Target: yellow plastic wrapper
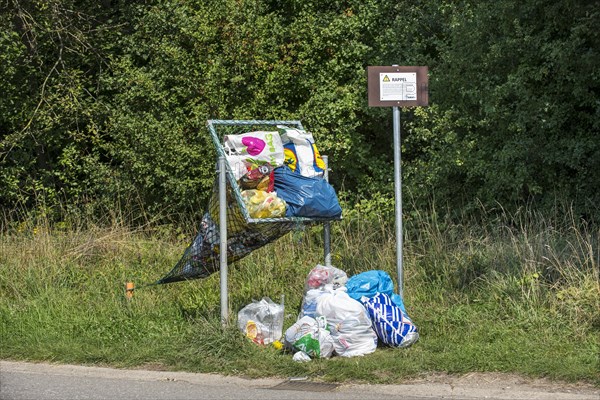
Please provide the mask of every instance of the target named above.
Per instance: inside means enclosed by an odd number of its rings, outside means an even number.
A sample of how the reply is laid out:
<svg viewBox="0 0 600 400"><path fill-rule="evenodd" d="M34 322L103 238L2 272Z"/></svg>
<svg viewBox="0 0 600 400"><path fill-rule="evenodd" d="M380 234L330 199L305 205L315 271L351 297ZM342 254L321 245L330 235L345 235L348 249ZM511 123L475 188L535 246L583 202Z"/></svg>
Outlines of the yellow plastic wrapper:
<svg viewBox="0 0 600 400"><path fill-rule="evenodd" d="M251 189L253 190L246 190L242 191L242 197L245 203L251 218L275 218L284 217L286 212L286 205L284 200L277 197L276 192L268 192L261 190Z"/></svg>

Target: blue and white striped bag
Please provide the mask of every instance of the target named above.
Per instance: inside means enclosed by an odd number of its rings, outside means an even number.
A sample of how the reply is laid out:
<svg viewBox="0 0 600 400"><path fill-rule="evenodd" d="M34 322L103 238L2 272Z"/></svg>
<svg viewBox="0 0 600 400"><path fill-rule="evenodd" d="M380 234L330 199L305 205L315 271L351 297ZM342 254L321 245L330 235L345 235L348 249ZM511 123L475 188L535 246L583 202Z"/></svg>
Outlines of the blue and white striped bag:
<svg viewBox="0 0 600 400"><path fill-rule="evenodd" d="M391 299L387 294L382 293L378 293L370 298L363 296L361 300L367 311L372 321L372 326L378 337L382 342L390 346L403 348L411 345L417 341L419 337L417 328L410 319Z"/></svg>

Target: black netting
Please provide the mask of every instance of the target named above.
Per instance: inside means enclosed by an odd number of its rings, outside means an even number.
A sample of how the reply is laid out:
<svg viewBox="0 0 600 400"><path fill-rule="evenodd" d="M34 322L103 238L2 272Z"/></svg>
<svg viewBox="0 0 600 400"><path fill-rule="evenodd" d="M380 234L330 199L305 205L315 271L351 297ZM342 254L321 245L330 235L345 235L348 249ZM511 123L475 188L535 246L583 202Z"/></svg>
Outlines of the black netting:
<svg viewBox="0 0 600 400"><path fill-rule="evenodd" d="M218 197L218 184L216 181L214 190L208 208L201 221L197 236L185 251L182 257L171 271L157 282L158 284L169 283L190 279L197 279L206 277L219 270L220 254L219 210ZM253 251L283 236L300 223L294 220L286 220L257 223L248 223L243 216L240 208L232 194L232 188L227 184L227 260L229 264L239 260Z"/></svg>

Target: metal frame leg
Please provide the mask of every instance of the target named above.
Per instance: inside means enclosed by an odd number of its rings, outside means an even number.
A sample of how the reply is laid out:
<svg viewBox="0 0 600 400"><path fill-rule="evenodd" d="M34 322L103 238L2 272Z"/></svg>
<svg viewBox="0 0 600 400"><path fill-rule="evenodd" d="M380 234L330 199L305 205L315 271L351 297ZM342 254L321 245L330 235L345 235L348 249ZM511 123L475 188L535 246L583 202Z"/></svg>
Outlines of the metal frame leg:
<svg viewBox="0 0 600 400"><path fill-rule="evenodd" d="M326 221L323 225L324 250L324 258L325 266L331 266L331 259L330 236L330 222ZM328 182L328 156L324 155L322 157L325 167L324 175L324 179Z"/></svg>
<svg viewBox="0 0 600 400"><path fill-rule="evenodd" d="M221 316L221 321L223 325L227 324L229 317L228 294L228 289L227 280L228 276L227 253L227 209L226 186L226 160L224 156L220 156L219 159L219 163L218 167L219 171L219 222L220 244L220 294Z"/></svg>
<svg viewBox="0 0 600 400"><path fill-rule="evenodd" d="M401 177L401 142L400 119L400 111L399 107L393 107L393 127L394 133L393 137L394 143L394 162L395 200L396 234L396 244L398 287L398 293L401 298L403 298L403 244L402 211L402 200Z"/></svg>

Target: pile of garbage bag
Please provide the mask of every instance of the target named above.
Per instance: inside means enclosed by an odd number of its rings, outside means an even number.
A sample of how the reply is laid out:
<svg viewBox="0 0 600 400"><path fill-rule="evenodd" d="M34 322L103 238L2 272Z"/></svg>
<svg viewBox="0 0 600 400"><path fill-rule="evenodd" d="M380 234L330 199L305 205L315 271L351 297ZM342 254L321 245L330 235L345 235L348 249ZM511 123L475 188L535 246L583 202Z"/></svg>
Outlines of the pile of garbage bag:
<svg viewBox="0 0 600 400"><path fill-rule="evenodd" d="M251 218L269 218L292 217L325 218L335 219L340 217L342 212L335 190L323 177L325 168L323 160L315 144L312 134L304 130L278 125L275 131L257 131L225 136L223 146L231 170L241 190L242 197Z"/></svg>
<svg viewBox="0 0 600 400"><path fill-rule="evenodd" d="M374 352L379 344L400 348L407 348L419 339L418 329L408 316L401 297L393 291L393 281L385 271L377 270L364 272L348 278L345 272L332 266L317 265L306 276L302 305L296 322L283 333L284 311L283 303L277 304L268 298L247 305L238 313L238 327L249 339L259 344L273 343L293 353L293 359L300 362L318 358L328 358L332 356L352 357L365 355Z"/></svg>

